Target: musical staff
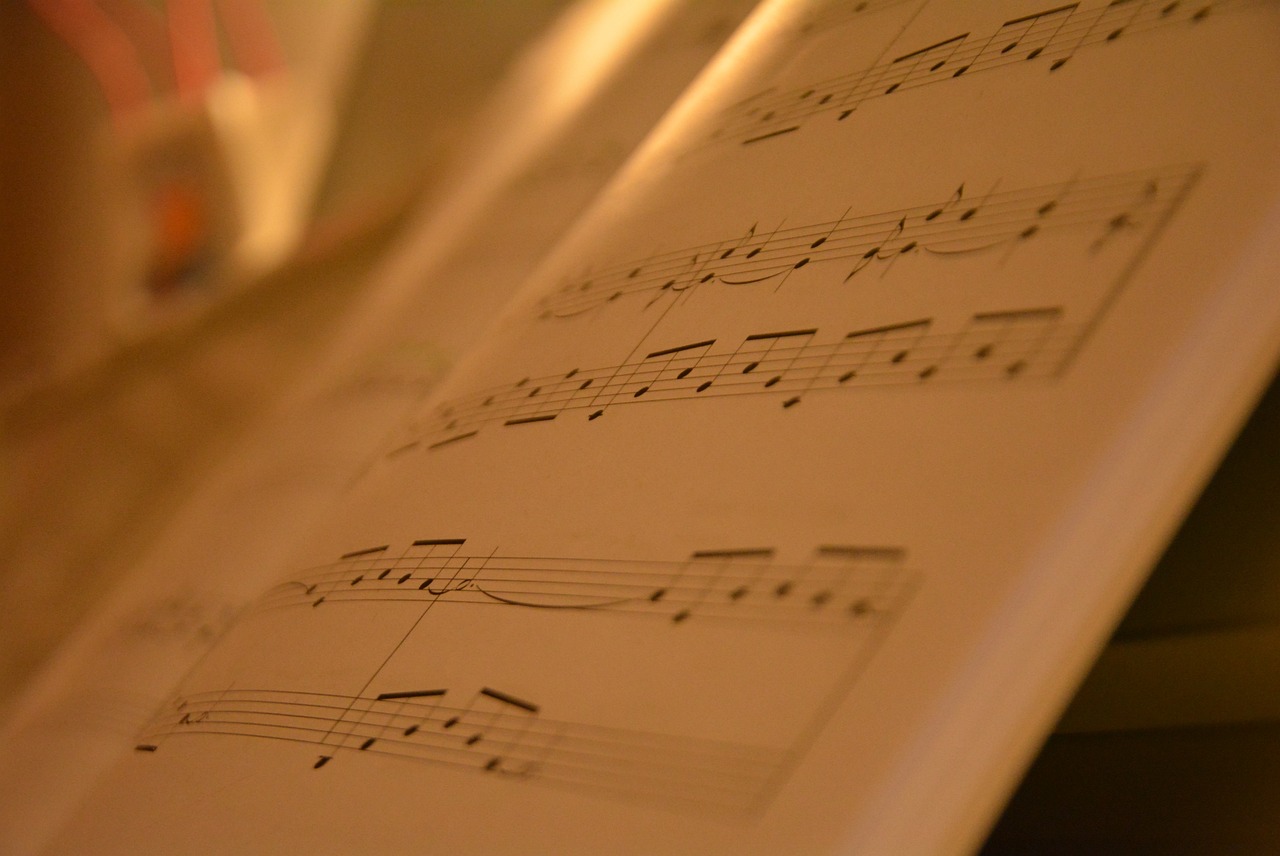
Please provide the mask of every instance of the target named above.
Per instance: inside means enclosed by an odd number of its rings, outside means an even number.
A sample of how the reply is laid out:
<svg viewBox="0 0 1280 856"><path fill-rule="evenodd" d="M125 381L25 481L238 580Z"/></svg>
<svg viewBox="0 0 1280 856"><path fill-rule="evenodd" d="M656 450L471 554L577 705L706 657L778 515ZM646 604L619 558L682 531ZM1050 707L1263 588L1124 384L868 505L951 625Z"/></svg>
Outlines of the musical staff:
<svg viewBox="0 0 1280 856"><path fill-rule="evenodd" d="M842 0L842 2L826 4L803 18L797 30L799 35L807 37L862 18L877 12L909 2L915 3L919 0Z"/></svg>
<svg viewBox="0 0 1280 856"><path fill-rule="evenodd" d="M1199 174L1199 165L1173 165L1153 169L1066 181L1059 184L988 193L975 198L962 184L944 199L887 212L849 217L848 211L836 220L763 232L753 225L743 236L611 265L563 285L539 304L544 319L576 316L633 295L648 295L649 302L714 281L733 288L768 283L776 286L802 268L834 264L846 283L870 265L888 265L904 255L926 253L938 256L961 256L1003 247L1012 248L1050 232L1085 230L1091 237L1084 252L1096 252L1121 231L1134 231L1158 222L1183 195Z"/></svg>
<svg viewBox="0 0 1280 856"><path fill-rule="evenodd" d="M320 751L312 766L318 770L342 761L337 753L376 754L472 770L509 779L671 803L688 803L731 811L745 811L782 766L784 752L774 748L624 729L546 718L540 706L486 686L461 707L448 704L449 689L395 691L359 696L264 689L232 689L186 695L167 705L138 738L135 750L155 754L169 738L191 735L248 737L314 745Z"/></svg>
<svg viewBox="0 0 1280 856"><path fill-rule="evenodd" d="M372 558L365 552L345 556L271 589L257 605L258 610L291 607L329 608L332 604L393 602L490 605L655 618L674 626L692 622L732 623L799 631L840 631L862 627L896 609L912 576L904 567L905 552L901 548L874 546L826 546L818 548L806 564L775 564L773 549L699 550L683 561L669 561L511 556L454 551L445 556L413 549L398 558ZM418 541L415 546L440 541Z"/></svg>
<svg viewBox="0 0 1280 856"><path fill-rule="evenodd" d="M862 628L854 637L807 637L815 647L792 649L825 676L799 685L791 718L724 741L682 731L680 717L662 719L661 731L549 718L544 700L490 685L462 692L428 681L407 685L380 676L400 642L355 693L238 686L188 688L161 708L136 738L135 750L145 754L165 753L167 741L188 736L254 738L302 744L316 749L298 760L325 774L364 755L382 755L469 770L510 781L588 790L596 795L745 813L759 809L795 760L797 750L823 726L834 700L845 693L915 589L915 574L904 567L906 551L897 547L823 544L799 564L778 563L771 547L696 550L682 561L508 556L469 548L464 538L422 538L401 547L388 544L353 549L266 594L258 609L301 607L328 610L341 603L419 602L422 616L437 602L613 612L657 619L673 629L699 623L729 629L836 630ZM748 699L759 672L752 670L710 692ZM742 643L773 646L768 637L738 636ZM811 663L805 651L835 652Z"/></svg>
<svg viewBox="0 0 1280 856"><path fill-rule="evenodd" d="M855 72L784 91L766 91L736 103L725 112L724 122L710 135L709 143L732 139L747 147L795 133L814 117L830 113L838 121L845 121L866 102L925 86L971 77L984 72L1006 70L1032 63L1043 66L1049 73L1057 71L1083 49L1112 45L1133 36L1178 26L1196 25L1211 16L1259 6L1272 0L1115 0L1098 8L1082 8L1080 2L1056 6L1006 21L992 33L960 33L932 45L912 49Z"/></svg>
<svg viewBox="0 0 1280 856"><path fill-rule="evenodd" d="M928 318L850 331L834 341L823 341L817 329L752 334L731 350L716 350L716 339L662 349L626 363L533 378L491 388L441 404L427 421L408 427L409 440L396 443L388 457L419 448L438 449L476 436L488 426L522 431L580 411L592 422L614 407L646 403L682 401L744 395L779 397L783 408L790 409L808 395L865 386L970 381L1002 382L1055 375L1065 364L1087 328L1063 321L1063 307L1033 307L974 314L959 330L933 332L934 320Z"/></svg>

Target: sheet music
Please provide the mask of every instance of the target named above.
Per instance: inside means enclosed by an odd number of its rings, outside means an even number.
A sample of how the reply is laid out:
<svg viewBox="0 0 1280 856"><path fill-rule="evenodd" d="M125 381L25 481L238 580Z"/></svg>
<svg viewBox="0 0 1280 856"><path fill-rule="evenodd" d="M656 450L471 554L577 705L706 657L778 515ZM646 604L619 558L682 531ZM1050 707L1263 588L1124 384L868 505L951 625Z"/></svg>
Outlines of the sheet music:
<svg viewBox="0 0 1280 856"><path fill-rule="evenodd" d="M480 609L472 620L499 621L511 631L524 624L533 635L573 624L585 638L599 621L619 621L650 639L626 661L613 650L596 667L642 679L644 661L656 658L666 663L659 681L631 687L647 701L628 727L607 727L588 714L561 719L535 701L517 703L499 690L466 688L470 669L439 664L436 675L454 674L456 682L428 689L394 683L407 679L378 675L352 695L233 689L175 697L144 731L135 749L158 754L175 739L196 733L239 734L316 744L313 769L350 763L348 749L525 778L533 784L569 789L603 789L625 799L701 805L733 815L762 799L788 761L789 750L807 738L808 708L843 690L910 593L912 574L898 548L825 544L796 564L779 562L769 549L700 550L677 562L506 555L457 538L423 538L406 545L366 548L271 591L243 621L268 631L252 645L265 645L285 610L316 615L358 634L370 603L410 604L425 622L460 620L476 606L502 606L502 616ZM766 707L794 708L792 733L779 736L764 715L727 733L672 734L669 727L692 698L734 720L742 709L760 705L759 688L780 681L803 662L813 674L810 692ZM775 629L754 639L758 650L740 650L751 666L706 673L690 647L712 645L743 626ZM498 702L493 717L515 717L514 722L489 723L472 709L471 691ZM421 639L404 638L401 646L417 646Z"/></svg>
<svg viewBox="0 0 1280 856"><path fill-rule="evenodd" d="M1270 288L1280 169L1273 151L1280 58L1274 50L1280 13L1272 2L955 3L811 4L778 0L759 10L451 375L410 417L285 573L176 688L59 841L58 851L174 852L226 841L241 850L529 852L947 852L971 848L1031 750L1272 364L1280 315Z"/></svg>

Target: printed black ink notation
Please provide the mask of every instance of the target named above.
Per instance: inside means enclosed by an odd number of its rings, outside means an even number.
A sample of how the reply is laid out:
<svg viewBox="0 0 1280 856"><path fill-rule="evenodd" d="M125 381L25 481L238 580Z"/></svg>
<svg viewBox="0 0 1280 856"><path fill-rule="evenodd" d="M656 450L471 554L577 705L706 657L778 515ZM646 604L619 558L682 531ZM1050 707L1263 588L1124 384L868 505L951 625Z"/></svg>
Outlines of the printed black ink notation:
<svg viewBox="0 0 1280 856"><path fill-rule="evenodd" d="M839 121L847 120L865 102L925 86L965 78L984 72L1024 66L1030 61L1044 66L1051 73L1063 67L1080 49L1122 42L1131 36L1174 25L1197 24L1213 14L1260 5L1272 0L1115 0L1099 8L1082 8L1080 3L1061 5L1006 21L996 31L985 34L961 33L934 44L913 49L859 71L785 91L767 90L728 107L724 122L711 134L710 143L731 139L748 146L783 137L800 130L808 119L830 113Z"/></svg>
<svg viewBox="0 0 1280 856"><path fill-rule="evenodd" d="M692 803L706 808L740 812L747 810L781 768L784 752L773 748L544 718L539 705L495 689L482 688L463 706L450 706L448 689L415 688L358 696L262 689L233 689L187 695L167 706L139 736L136 750L151 753L162 751L168 738L192 736L247 737L314 745L320 752L310 764L318 770L347 761L338 754L376 754L470 770L514 780L666 803Z"/></svg>
<svg viewBox="0 0 1280 856"><path fill-rule="evenodd" d="M1063 307L1034 307L974 314L959 330L935 332L933 319L919 319L850 331L831 341L814 328L752 334L731 349L719 349L714 339L661 349L622 364L524 379L442 403L426 422L408 427L409 442L398 443L388 454L390 458L417 448L439 449L477 436L482 429L526 430L576 412L593 422L611 408L627 405L696 400L745 395L776 398L784 410L795 407L806 395L860 387L905 384L920 386L954 381L999 382L1056 375L1063 369L1087 327L1063 322Z"/></svg>
<svg viewBox="0 0 1280 856"><path fill-rule="evenodd" d="M327 608L340 603L432 603L475 606L490 605L652 618L674 625L708 622L773 627L790 631L855 631L893 611L912 575L903 568L903 549L872 546L828 546L817 549L809 561L800 565L776 564L772 549L704 550L680 562L586 558L555 558L455 552L448 556L417 555L414 549L399 557L388 556L387 548L345 556L331 564L320 566L267 592L258 609L289 607Z"/></svg>
<svg viewBox="0 0 1280 856"><path fill-rule="evenodd" d="M807 37L868 16L876 12L910 2L918 4L919 0L842 0L842 2L830 3L802 18L797 30L799 35Z"/></svg>
<svg viewBox="0 0 1280 856"><path fill-rule="evenodd" d="M1070 180L1051 185L973 195L962 183L945 198L902 209L868 215L850 215L848 210L835 220L769 230L752 226L744 235L617 264L571 281L545 298L539 305L543 318L575 316L632 295L648 296L648 302L713 282L734 288L766 283L775 287L801 269L834 264L846 283L871 265L889 266L905 255L925 253L940 257L969 255L999 248L1015 248L1049 232L1084 230L1089 237L1082 253L1094 253L1120 234L1138 231L1159 220L1182 195L1199 173L1199 165L1176 165L1126 173Z"/></svg>

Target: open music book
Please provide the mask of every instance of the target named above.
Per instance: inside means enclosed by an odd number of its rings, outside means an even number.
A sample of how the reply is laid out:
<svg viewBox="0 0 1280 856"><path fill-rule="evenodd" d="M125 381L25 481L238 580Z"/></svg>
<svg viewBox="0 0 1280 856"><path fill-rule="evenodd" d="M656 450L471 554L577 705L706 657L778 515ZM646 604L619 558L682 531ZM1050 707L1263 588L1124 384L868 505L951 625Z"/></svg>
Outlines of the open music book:
<svg viewBox="0 0 1280 856"><path fill-rule="evenodd" d="M1079 3L767 0L744 21L578 218L562 182L593 144L609 146L610 115L636 115L624 138L641 137L645 103L712 52L745 4L674 4L619 24L605 13L546 50L549 79L599 60L605 32L637 34L592 94L526 106L516 138L483 152L451 203L427 218L345 343L184 517L116 603L69 650L5 734L14 776L74 778L79 807L61 806L28 843L55 852L459 852L936 853L974 848L1272 371L1280 340L1280 163L1273 146L1280 119L1280 7L1267 0L1123 0ZM74 742L46 716L72 701L108 655L147 709L130 733ZM146 644L120 638L142 604L196 603L200 619ZM412 371L383 359L388 343L414 346ZM531 203L530 175L541 176L557 204ZM73 717L98 715L83 697Z"/></svg>

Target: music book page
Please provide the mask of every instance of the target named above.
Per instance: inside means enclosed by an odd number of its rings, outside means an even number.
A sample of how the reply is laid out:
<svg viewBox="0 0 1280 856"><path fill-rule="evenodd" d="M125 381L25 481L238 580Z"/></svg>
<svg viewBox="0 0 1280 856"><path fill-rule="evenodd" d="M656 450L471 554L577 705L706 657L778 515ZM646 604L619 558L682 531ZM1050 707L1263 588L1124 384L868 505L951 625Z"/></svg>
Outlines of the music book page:
<svg viewBox="0 0 1280 856"><path fill-rule="evenodd" d="M170 693L50 850L54 852L505 852L892 853L965 852L980 836L1274 365L1280 319L1276 275L1278 6L1265 0L972 3L910 0L822 5L778 0L760 7L480 340L378 450L378 457L277 579Z"/></svg>

